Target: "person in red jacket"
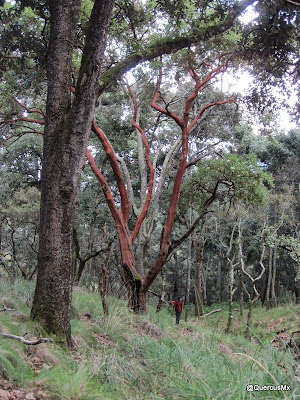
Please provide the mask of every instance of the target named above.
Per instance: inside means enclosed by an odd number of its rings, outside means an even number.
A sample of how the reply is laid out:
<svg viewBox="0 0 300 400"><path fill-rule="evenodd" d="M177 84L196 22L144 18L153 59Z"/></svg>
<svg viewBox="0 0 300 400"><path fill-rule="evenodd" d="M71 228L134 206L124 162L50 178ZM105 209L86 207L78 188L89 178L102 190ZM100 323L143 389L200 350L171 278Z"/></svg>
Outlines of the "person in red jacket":
<svg viewBox="0 0 300 400"><path fill-rule="evenodd" d="M176 317L176 324L178 325L180 320L180 316L183 309L183 306L182 299L180 296L176 302L172 302L174 305L174 309Z"/></svg>

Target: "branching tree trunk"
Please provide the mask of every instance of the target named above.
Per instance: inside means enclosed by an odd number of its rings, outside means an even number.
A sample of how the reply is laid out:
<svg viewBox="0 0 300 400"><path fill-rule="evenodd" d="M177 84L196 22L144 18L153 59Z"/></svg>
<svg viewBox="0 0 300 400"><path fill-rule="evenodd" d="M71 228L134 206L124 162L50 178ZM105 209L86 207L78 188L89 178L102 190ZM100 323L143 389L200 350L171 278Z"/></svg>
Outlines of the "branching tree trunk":
<svg viewBox="0 0 300 400"><path fill-rule="evenodd" d="M94 2L87 33L77 85L72 99L70 93L71 79L72 73L71 64L81 0L52 1L48 0L46 5L50 12L50 38L47 50L47 60L48 90L47 97L41 194L40 237L37 284L31 314L33 319L40 322L47 330L56 334L71 345L70 321L70 305L73 277L72 236L74 217L74 205L79 185L79 180L93 117L96 99L100 94L128 70L145 61L152 60L163 54L171 54L183 48L187 48L201 40L208 40L225 32L232 27L236 18L255 0L242 0L233 4L232 8L226 13L212 22L181 37L171 38L155 43L151 43L133 53L103 73L99 79L101 63L105 46L106 33L113 5L113 0ZM125 188L113 157L108 157L112 164L121 198L121 210L119 214L105 180L98 173L104 193L108 193L106 199L114 217L119 237L123 264L129 290L133 293L139 293L138 299L133 299L138 309L145 309L145 297L147 290L160 272L170 253L190 235L206 212L216 193L207 201L201 214L182 238L172 243L171 236L181 183L187 166L188 135L207 108L234 100L212 103L204 107L196 118L189 123L189 114L191 103L199 92L221 69L213 71L202 83L196 73L191 68L191 74L196 83L197 90L187 99L182 120L168 110L158 106L158 89L155 99L152 103L153 107L174 120L181 130L181 153L179 166L175 180L169 211L162 231L159 254L151 267L142 277L138 274L132 251L132 245L140 229L146 214L151 195L149 188L153 181L152 176L148 183L148 192L133 232L129 232L127 224L129 215L128 198ZM93 170L96 171L91 155L87 153ZM146 162L151 175L151 163ZM29 117L26 122L34 122Z"/></svg>
<svg viewBox="0 0 300 400"><path fill-rule="evenodd" d="M92 127L102 144L112 168L119 191L121 202L121 210L119 211L105 177L98 168L90 152L87 150L87 158L94 173L101 185L109 208L114 219L118 235L126 285L132 309L138 311L144 311L146 307L146 294L151 285L161 271L171 252L193 233L199 222L206 214L210 205L216 199L218 187L222 180L217 181L214 190L203 206L203 211L180 239L172 242L170 238L174 223L182 180L187 167L188 145L189 134L197 122L206 111L218 105L235 102L235 100L231 98L210 103L204 106L190 122L191 105L201 91L209 84L211 80L219 74L226 71L229 61L220 59L218 65L214 67L210 66L210 70L202 80L193 68L189 67L189 72L195 83L194 89L190 96L186 99L182 119L174 113L158 104L162 75L159 76L151 107L170 118L177 124L181 132L181 153L165 223L162 229L159 254L144 276L140 275L137 270L133 244L140 230L148 212L153 193L155 172L150 160L150 148L144 131L138 123L138 107L132 92L128 86L128 90L133 103L133 125L139 133L145 149L144 158L149 171L149 178L147 192L144 203L140 208L136 223L131 234L128 227L128 222L130 207L130 197L131 190L127 191L124 178L116 156L111 145L102 130L93 122Z"/></svg>
<svg viewBox="0 0 300 400"><path fill-rule="evenodd" d="M248 271L247 273L244 261L243 251L242 234L241 219L240 217L238 227L238 238L239 254L239 258L241 269L244 275L250 280L252 288L252 294L248 291L244 282L242 281L243 289L248 299L248 310L247 321L246 338L250 338L251 325L252 321L252 314L253 306L257 301L259 299L260 295L257 290L256 286L256 282L260 280L265 272L265 268L263 263L265 251L265 245L263 244L260 257L259 264L261 268L260 274L255 278L252 277ZM266 226L266 221L263 226L262 235Z"/></svg>
<svg viewBox="0 0 300 400"><path fill-rule="evenodd" d="M160 42L146 44L144 48L130 54L118 63L103 73L99 79L101 63L105 46L107 26L109 22L113 4L112 0L94 2L87 32L77 84L72 97L70 91L72 72L71 65L81 0L52 1L48 0L46 5L50 13L50 39L47 48L47 59L48 91L47 96L42 179L38 268L37 283L31 315L33 319L40 322L45 329L56 334L71 345L70 319L70 306L73 276L72 239L74 205L79 185L79 178L83 163L97 97L125 73L142 62L152 60L163 54L170 54L204 40L208 40L225 32L232 27L236 19L255 0L242 0L234 5L228 12L211 24L206 24L198 30L181 37L169 38ZM161 269L169 254L177 246L171 245L170 236L174 220L174 211L176 207L178 190L186 165L187 124L184 129L181 163L175 183L175 190L169 214L162 233L161 248L157 260L142 280L141 305L149 287ZM122 218L115 220L120 240L124 266L128 261L129 281L141 280L135 275L136 270L132 256L132 241L136 232L131 236L126 226L127 208L122 208ZM41 121L27 118L27 123L41 123ZM8 124L19 122L17 118L3 122ZM104 192L108 187L103 180L102 185ZM143 218L143 210L138 218L140 223ZM123 196L122 207L127 206ZM42 134L33 128L33 133ZM111 202L109 195L106 201ZM184 124L188 117L184 116Z"/></svg>
<svg viewBox="0 0 300 400"><path fill-rule="evenodd" d="M264 301L264 305L269 308L276 306L276 293L275 289L276 279L276 273L277 251L277 246L276 241L271 240L270 246L269 255L269 261L268 270L267 283ZM275 237L282 226L284 222L284 218L286 214L287 204L281 204L278 211L278 206L275 202L273 214L278 215L279 213L279 217L275 224L272 227L270 232L271 236ZM287 199L290 193L287 193L286 195Z"/></svg>
<svg viewBox="0 0 300 400"><path fill-rule="evenodd" d="M97 257L100 253L108 249L110 246L112 242L111 242L103 248L93 252L91 247L89 244L89 250L85 255L81 255L80 247L79 243L76 229L74 227L73 232L73 234L75 250L76 256L79 262L79 265L77 271L75 271L75 281L77 284L79 283L83 273L86 263L93 258Z"/></svg>

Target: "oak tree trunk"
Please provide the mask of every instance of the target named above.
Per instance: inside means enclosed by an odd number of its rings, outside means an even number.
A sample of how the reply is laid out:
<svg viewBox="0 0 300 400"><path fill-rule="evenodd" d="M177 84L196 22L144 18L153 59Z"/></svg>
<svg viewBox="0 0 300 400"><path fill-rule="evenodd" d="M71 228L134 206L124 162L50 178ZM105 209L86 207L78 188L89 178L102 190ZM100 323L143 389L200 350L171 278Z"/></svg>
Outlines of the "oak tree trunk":
<svg viewBox="0 0 300 400"><path fill-rule="evenodd" d="M71 347L70 309L73 277L73 261L72 256L73 234L74 206L91 126L97 94L97 86L106 38L106 32L113 4L113 0L95 1L90 20L90 24L82 57L82 62L73 102L70 95L71 79L71 62L81 0L63 0L54 2L49 1L50 19L50 38L47 61L48 89L47 98L42 177L38 267L37 282L31 315L33 319L41 323L46 330L58 336Z"/></svg>

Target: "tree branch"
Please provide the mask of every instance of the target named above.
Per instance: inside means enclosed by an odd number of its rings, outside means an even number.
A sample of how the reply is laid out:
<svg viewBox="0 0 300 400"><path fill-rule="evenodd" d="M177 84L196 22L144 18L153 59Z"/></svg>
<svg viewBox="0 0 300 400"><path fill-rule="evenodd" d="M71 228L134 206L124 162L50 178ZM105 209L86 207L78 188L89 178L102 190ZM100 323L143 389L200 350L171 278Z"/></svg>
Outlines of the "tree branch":
<svg viewBox="0 0 300 400"><path fill-rule="evenodd" d="M104 133L97 124L93 120L92 125L92 131L96 134L100 141L103 147L113 170L116 181L119 191L121 199L121 209L122 215L124 222L128 221L130 210L130 206L127 192L122 175L122 173L119 166L112 147L109 141Z"/></svg>
<svg viewBox="0 0 300 400"><path fill-rule="evenodd" d="M289 0L285 0L288 2L294 5L299 6L300 6L300 3L295 1Z"/></svg>
<svg viewBox="0 0 300 400"><path fill-rule="evenodd" d="M25 344L28 345L37 345L41 343L53 343L55 342L51 339L47 338L40 338L36 340L32 341L27 340L23 337L9 334L4 334L0 333L0 335L1 337L14 339L20 341Z"/></svg>
<svg viewBox="0 0 300 400"><path fill-rule="evenodd" d="M108 70L100 76L98 93L99 95L114 82L119 79L128 71L143 62L153 60L161 55L174 53L181 49L186 48L201 41L209 39L225 32L232 27L236 18L249 6L255 2L255 0L243 0L234 6L221 23L218 21L214 24L194 31L188 36L172 38L168 37L163 40L158 41L150 45L146 48L130 55L113 67Z"/></svg>
<svg viewBox="0 0 300 400"><path fill-rule="evenodd" d="M130 177L130 175L128 169L124 160L122 157L116 154L116 159L121 165L122 170L123 172L125 184L127 185L127 191L128 193L129 201L133 209L134 214L137 215L138 215L138 208L137 208L134 196L132 184Z"/></svg>
<svg viewBox="0 0 300 400"><path fill-rule="evenodd" d="M26 106L18 100L15 98L13 98L14 101L29 113L36 113L40 114L43 118L44 119L45 119L45 115L42 110L36 109L32 110Z"/></svg>
<svg viewBox="0 0 300 400"><path fill-rule="evenodd" d="M9 308L6 307L4 303L3 305L3 309L1 310L0 311L0 312L11 311L17 311L15 309Z"/></svg>
<svg viewBox="0 0 300 400"><path fill-rule="evenodd" d="M223 311L223 308L219 308L219 309L214 310L208 313L198 317L197 319L205 318L206 317L212 314Z"/></svg>

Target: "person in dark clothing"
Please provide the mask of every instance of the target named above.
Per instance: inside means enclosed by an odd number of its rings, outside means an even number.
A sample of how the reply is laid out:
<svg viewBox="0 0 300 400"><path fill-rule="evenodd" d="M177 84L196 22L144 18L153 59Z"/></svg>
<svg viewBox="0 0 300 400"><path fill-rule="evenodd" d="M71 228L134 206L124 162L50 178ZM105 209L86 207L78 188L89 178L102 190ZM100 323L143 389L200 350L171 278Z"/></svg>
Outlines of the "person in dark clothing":
<svg viewBox="0 0 300 400"><path fill-rule="evenodd" d="M174 305L174 309L176 317L176 325L178 325L180 320L180 316L183 309L183 306L182 299L180 296L177 301L173 303Z"/></svg>

